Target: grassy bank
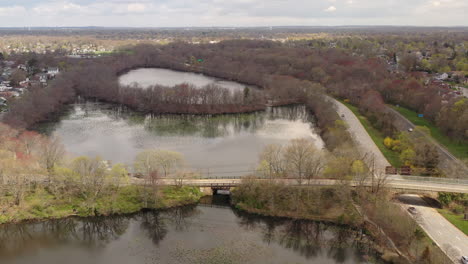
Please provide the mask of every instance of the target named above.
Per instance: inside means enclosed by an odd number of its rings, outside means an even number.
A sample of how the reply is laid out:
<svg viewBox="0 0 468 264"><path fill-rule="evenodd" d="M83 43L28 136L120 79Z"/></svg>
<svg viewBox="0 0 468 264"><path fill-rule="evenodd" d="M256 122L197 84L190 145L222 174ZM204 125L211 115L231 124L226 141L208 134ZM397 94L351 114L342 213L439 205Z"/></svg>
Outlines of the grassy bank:
<svg viewBox="0 0 468 264"><path fill-rule="evenodd" d="M357 107L343 101L340 102L345 105L355 114L363 126L374 142L391 165L395 167L401 167L402 163L397 152L391 150L385 147L384 142L385 137L380 131L373 127L367 118L360 113Z"/></svg>
<svg viewBox="0 0 468 264"><path fill-rule="evenodd" d="M464 215L462 214L455 214L449 210L447 209L438 209L438 212L442 215L450 222L459 229L467 235L468 235L468 221L464 220Z"/></svg>
<svg viewBox="0 0 468 264"><path fill-rule="evenodd" d="M249 212L268 216L285 217L296 219L303 219L332 222L342 224L355 225L359 225L362 220L350 201L345 197L338 188L332 187L325 187L305 186L301 188L272 183L253 183L241 185L232 192L232 202L236 208Z"/></svg>
<svg viewBox="0 0 468 264"><path fill-rule="evenodd" d="M45 188L37 187L26 194L24 200L20 205L12 206L8 206L1 205L2 214L0 216L0 224L10 222L18 222L28 220L34 220L64 218L70 216L80 216L84 217L89 216L101 215L124 214L137 212L145 208L162 209L196 203L202 195L198 188L188 187L162 187L157 196L150 195L149 199L145 199L145 192L141 187L135 186L126 186L115 190L109 195L102 195L92 202L84 197L71 195L62 197L55 196ZM0 200L7 204L11 198L7 195Z"/></svg>
<svg viewBox="0 0 468 264"><path fill-rule="evenodd" d="M422 117L418 117L418 113L406 108L402 107L390 106L397 111L407 119L417 126L422 126L428 128L430 132L430 136L440 144L444 146L455 156L460 159L468 159L468 142L458 142L451 139L447 136L438 128L434 124L428 120Z"/></svg>

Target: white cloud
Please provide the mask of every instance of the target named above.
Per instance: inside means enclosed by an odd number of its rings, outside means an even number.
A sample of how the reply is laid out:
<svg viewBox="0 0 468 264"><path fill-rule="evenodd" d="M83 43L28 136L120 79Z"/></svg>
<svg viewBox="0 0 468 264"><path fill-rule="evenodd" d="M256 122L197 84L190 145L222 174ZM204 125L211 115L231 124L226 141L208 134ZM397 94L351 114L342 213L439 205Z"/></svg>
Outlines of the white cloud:
<svg viewBox="0 0 468 264"><path fill-rule="evenodd" d="M130 12L137 12L135 13L144 12L147 8L147 6L145 4L139 3L132 3L127 5L127 10Z"/></svg>
<svg viewBox="0 0 468 264"><path fill-rule="evenodd" d="M0 16L17 16L26 12L26 9L22 6L7 6L5 7L0 7Z"/></svg>
<svg viewBox="0 0 468 264"><path fill-rule="evenodd" d="M52 16L61 15L65 13L69 13L73 14L74 13L79 14L88 12L87 8L71 2L49 2L51 3L46 3L38 5L33 8L32 7L32 11L38 15L45 16Z"/></svg>
<svg viewBox="0 0 468 264"><path fill-rule="evenodd" d="M327 12L333 12L337 10L335 6L329 6L328 8L323 11Z"/></svg>
<svg viewBox="0 0 468 264"><path fill-rule="evenodd" d="M414 25L433 26L468 25L466 17L468 13L468 0L317 0L166 0L0 0L0 26L87 26L91 25L100 26L164 26L255 26L308 25ZM22 19L11 19L13 15ZM9 7L5 2L12 3Z"/></svg>

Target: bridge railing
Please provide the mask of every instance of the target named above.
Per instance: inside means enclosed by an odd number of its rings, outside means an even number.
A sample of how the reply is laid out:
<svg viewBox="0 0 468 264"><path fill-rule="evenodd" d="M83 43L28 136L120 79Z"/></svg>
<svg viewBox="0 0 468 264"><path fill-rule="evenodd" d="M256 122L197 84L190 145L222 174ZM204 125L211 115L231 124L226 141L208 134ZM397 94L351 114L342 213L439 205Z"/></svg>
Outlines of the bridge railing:
<svg viewBox="0 0 468 264"><path fill-rule="evenodd" d="M395 181L404 180L408 181L427 182L445 184L464 185L468 185L468 179L464 179L444 178L436 177L414 176L409 176L393 175L388 178L389 181ZM209 177L203 176L195 179L211 180L210 179L228 180L232 179L233 180L238 180L243 179L248 177L244 176L211 176ZM258 176L251 179L262 179L266 180L271 178L268 177L258 177ZM332 179L321 179L321 178L317 180L334 180ZM293 178L283 178L286 179L295 179ZM281 180L279 177L275 180ZM396 176L398 178L393 178ZM316 180L318 179L313 179ZM306 181L308 180L303 180Z"/></svg>
<svg viewBox="0 0 468 264"><path fill-rule="evenodd" d="M400 175L401 179L408 181L425 182L438 183L445 184L464 185L468 185L468 179L462 179L446 178L432 177L412 176L401 176ZM396 181L399 179L394 179L390 178L390 180L394 180Z"/></svg>

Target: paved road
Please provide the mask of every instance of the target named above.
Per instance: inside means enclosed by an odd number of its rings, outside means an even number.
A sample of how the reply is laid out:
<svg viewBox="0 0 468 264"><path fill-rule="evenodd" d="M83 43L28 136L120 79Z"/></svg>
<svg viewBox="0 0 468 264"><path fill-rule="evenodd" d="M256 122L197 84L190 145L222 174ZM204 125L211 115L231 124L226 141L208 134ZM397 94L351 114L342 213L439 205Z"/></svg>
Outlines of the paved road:
<svg viewBox="0 0 468 264"><path fill-rule="evenodd" d="M431 136L416 130L412 132L417 136L423 137L430 143L436 147L439 153L440 161L439 167L443 168L441 169L447 168L450 166L454 166L458 165L460 172L460 178L468 178L468 168L458 159L454 156L443 146L434 140ZM395 124L398 130L403 131L408 131L411 127L413 130L416 126L397 111L390 107L387 107L390 113L391 113L395 116L396 120Z"/></svg>
<svg viewBox="0 0 468 264"><path fill-rule="evenodd" d="M412 195L408 194L406 195L401 195L399 198L402 203L404 208L406 209L411 206L415 207L418 212L416 215L411 215L439 247L451 258L454 263L460 263L461 255L468 255L468 237L464 233L454 226L441 215L437 211L436 209L432 208L422 199L417 195Z"/></svg>
<svg viewBox="0 0 468 264"><path fill-rule="evenodd" d="M348 125L348 131L350 132L362 153L370 153L374 155L375 161L375 167L379 168L383 171L386 166L390 166L390 163L386 159L372 139L367 132L359 120L350 109L340 102L333 98L329 97L330 101L331 101L335 104L338 113L342 118Z"/></svg>
<svg viewBox="0 0 468 264"><path fill-rule="evenodd" d="M412 179L406 179L402 178L398 175L392 175L387 178L385 187L409 191L426 192L426 191L437 192L441 191L459 193L468 193L468 181L461 181L454 179L447 179L443 182L435 182L427 177L414 177L419 179L418 180ZM214 178L192 179L186 179L181 182L185 185L204 187L210 187L227 186L231 187L239 185L242 181L241 177L230 178L225 178L216 179ZM313 179L309 182L307 181L303 181L303 185L309 184L312 185L328 186L340 184L344 182L331 179ZM287 185L298 185L298 181L295 179L277 179L276 182L281 182ZM172 185L177 182L173 179L161 179L158 183L162 185ZM140 185L144 183L141 179L133 178L130 183ZM351 186L356 186L360 183L354 181L350 181L347 183ZM363 183L366 186L371 186L371 181L369 180ZM258 180L263 180L268 181L268 179L262 179L258 178Z"/></svg>

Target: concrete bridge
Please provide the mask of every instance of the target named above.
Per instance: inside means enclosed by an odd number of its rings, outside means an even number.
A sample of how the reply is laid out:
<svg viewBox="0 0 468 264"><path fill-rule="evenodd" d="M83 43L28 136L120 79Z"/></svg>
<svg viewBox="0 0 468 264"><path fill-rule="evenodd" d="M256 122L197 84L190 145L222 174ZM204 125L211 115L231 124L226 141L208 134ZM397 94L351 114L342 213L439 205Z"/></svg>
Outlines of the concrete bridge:
<svg viewBox="0 0 468 264"><path fill-rule="evenodd" d="M468 180L464 179L437 178L431 177L409 176L391 175L385 181L385 187L400 191L416 193L435 192L468 193ZM164 185L171 185L182 184L186 186L196 186L201 188L210 189L214 192L221 190L228 190L241 184L244 177L211 177L207 178L185 179L177 182L173 179L166 178L160 180L159 184ZM331 179L319 179L303 180L301 184L298 179L274 179L275 182L293 186L331 186L339 184L346 184L353 187L360 186L372 186L373 184L371 179L361 182L350 180L352 181L342 181ZM264 178L253 178L253 179L266 182L270 181L270 179ZM135 179L134 184L141 184L142 180L140 179Z"/></svg>

